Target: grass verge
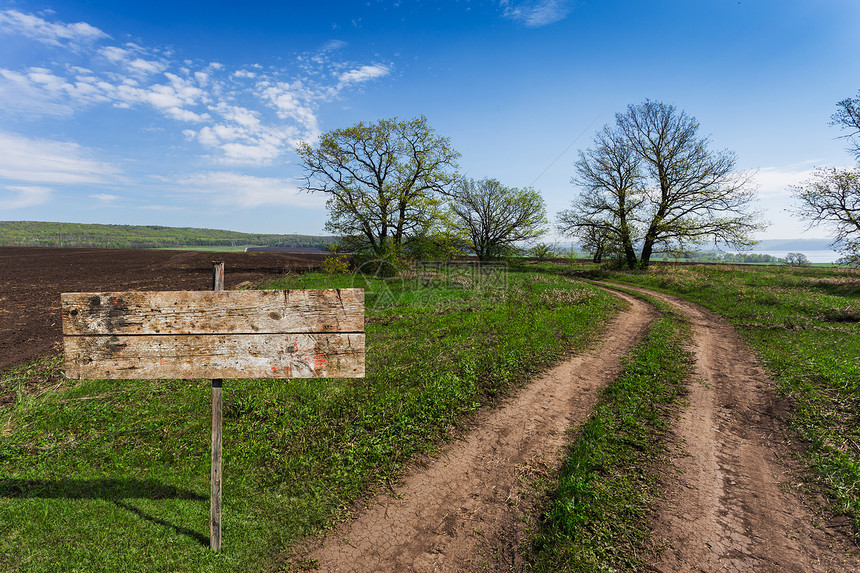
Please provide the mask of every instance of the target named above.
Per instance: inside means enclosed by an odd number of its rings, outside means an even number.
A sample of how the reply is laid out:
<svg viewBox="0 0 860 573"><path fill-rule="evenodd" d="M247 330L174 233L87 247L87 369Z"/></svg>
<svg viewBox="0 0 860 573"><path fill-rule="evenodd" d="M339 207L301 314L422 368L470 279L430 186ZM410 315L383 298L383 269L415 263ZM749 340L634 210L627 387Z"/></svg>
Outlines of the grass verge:
<svg viewBox="0 0 860 573"><path fill-rule="evenodd" d="M702 305L726 317L756 352L774 378L781 393L791 398L794 409L789 424L808 446L802 455L811 475L811 484L827 491L834 512L852 517L854 538L860 537L860 270L845 268L811 268L717 265L654 265L648 271L632 272L601 271L593 274L598 278L643 286L675 294Z"/></svg>
<svg viewBox="0 0 860 573"><path fill-rule="evenodd" d="M645 564L643 557L648 551L650 531L646 520L659 492L654 464L665 455L665 441L671 420L676 416L677 405L684 393L684 382L691 364L691 356L681 347L689 338L688 326L666 305L655 300L663 315L653 323L648 334L629 356L623 372L603 393L601 401L588 421L577 430L557 480L545 485L548 500L540 523L527 545L532 570L543 572L641 570Z"/></svg>
<svg viewBox="0 0 860 573"><path fill-rule="evenodd" d="M139 381L68 381L39 395L24 393L0 414L0 571L264 571L285 568L291 542L325 529L345 516L353 502L393 477L417 454L429 453L458 431L464 417L570 352L586 347L619 307L614 298L579 281L537 272L509 273L489 282L466 272L424 271L387 279L314 274L290 276L270 284L266 288L366 287L367 377L361 380L229 380L224 383L223 551L217 555L208 550L210 397L208 380ZM45 384L57 359L0 374L0 388Z"/></svg>

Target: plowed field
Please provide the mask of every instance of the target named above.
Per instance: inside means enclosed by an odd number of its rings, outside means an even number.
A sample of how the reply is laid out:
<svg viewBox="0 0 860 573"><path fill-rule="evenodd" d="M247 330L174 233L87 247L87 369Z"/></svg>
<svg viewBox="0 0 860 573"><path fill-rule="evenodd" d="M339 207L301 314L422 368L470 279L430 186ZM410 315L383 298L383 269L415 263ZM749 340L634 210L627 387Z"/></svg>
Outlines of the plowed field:
<svg viewBox="0 0 860 573"><path fill-rule="evenodd" d="M326 254L254 253L101 249L73 249L17 247L0 247L0 370L49 354L58 349L61 341L60 298L61 292L99 292L131 290L211 290L212 260L225 260L226 288L230 289L242 284L275 277L290 271L306 270L319 265Z"/></svg>

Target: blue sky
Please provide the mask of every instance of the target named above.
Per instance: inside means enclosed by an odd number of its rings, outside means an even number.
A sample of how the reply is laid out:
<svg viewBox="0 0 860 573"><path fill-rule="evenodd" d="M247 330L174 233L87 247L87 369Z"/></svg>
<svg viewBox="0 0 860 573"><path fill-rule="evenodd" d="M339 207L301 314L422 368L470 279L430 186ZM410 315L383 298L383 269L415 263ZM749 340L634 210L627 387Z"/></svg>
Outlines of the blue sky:
<svg viewBox="0 0 860 573"><path fill-rule="evenodd" d="M772 226L760 238L827 237L826 229L809 229L785 211L791 205L788 186L805 180L815 167L852 165L838 129L827 124L837 102L860 91L860 1L655 0L651 1L530 0L393 2L300 2L136 1L38 2L0 1L0 219L209 227L251 232L322 234L326 217L324 197L297 192L302 172L293 148L301 140L312 142L324 131L385 117L409 118L421 115L462 154L460 170L475 178L494 177L511 186L533 186L544 194L550 216L567 207L577 191L570 183L577 149L589 147L593 132L631 104L650 99L671 103L698 119L713 148L735 150L740 170L757 170L760 204Z"/></svg>

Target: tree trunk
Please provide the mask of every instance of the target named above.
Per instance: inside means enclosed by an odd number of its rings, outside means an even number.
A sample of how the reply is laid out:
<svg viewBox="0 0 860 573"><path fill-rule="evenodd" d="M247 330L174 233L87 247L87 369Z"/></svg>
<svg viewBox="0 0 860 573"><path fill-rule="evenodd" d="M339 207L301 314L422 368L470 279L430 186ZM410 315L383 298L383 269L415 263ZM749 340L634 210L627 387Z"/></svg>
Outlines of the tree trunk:
<svg viewBox="0 0 860 573"><path fill-rule="evenodd" d="M626 220L626 216L622 215L620 219L620 226L622 247L626 261L627 267L632 270L636 268L637 262L635 252L633 248L628 224Z"/></svg>
<svg viewBox="0 0 860 573"><path fill-rule="evenodd" d="M653 246L655 239L653 235L649 229L649 232L646 236L643 246L642 252L640 258L640 265L643 269L648 267L650 263L650 258L652 254L653 250Z"/></svg>

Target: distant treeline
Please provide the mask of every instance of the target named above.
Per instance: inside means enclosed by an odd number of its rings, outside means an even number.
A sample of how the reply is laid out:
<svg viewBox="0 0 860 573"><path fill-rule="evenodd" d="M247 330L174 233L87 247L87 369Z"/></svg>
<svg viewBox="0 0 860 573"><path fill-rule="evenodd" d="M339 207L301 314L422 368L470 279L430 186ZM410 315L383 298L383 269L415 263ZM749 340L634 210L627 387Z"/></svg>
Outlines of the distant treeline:
<svg viewBox="0 0 860 573"><path fill-rule="evenodd" d="M252 234L223 230L176 227L87 224L20 221L0 221L0 246L82 247L101 248L136 248L209 247L270 246L314 248L325 249L328 245L338 242L338 237L298 235Z"/></svg>
<svg viewBox="0 0 860 573"><path fill-rule="evenodd" d="M777 263L781 262L779 258L771 255L759 253L723 253L711 251L695 251L684 256L678 257L673 257L666 255L654 255L653 260L675 260L695 262L734 263Z"/></svg>

